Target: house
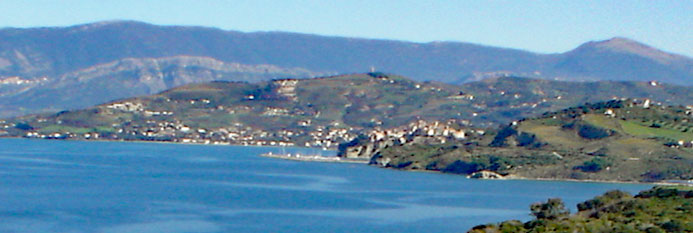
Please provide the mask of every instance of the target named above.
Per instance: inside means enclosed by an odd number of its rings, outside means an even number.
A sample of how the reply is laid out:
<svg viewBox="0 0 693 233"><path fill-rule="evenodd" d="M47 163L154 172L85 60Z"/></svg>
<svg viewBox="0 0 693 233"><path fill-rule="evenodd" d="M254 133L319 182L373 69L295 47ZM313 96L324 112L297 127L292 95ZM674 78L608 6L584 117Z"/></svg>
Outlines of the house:
<svg viewBox="0 0 693 233"><path fill-rule="evenodd" d="M682 147L687 148L693 148L693 141L689 141L687 142L683 142Z"/></svg>

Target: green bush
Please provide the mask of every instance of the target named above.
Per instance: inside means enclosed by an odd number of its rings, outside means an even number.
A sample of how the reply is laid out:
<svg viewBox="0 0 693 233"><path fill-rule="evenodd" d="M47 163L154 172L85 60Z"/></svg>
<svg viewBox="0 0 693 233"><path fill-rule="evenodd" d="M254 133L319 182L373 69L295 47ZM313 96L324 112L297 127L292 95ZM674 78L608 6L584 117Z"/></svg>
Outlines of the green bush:
<svg viewBox="0 0 693 233"><path fill-rule="evenodd" d="M600 139L608 137L612 135L612 132L609 130L601 128L592 125L586 124L582 124L584 125L581 125L578 131L578 135L584 138L589 139Z"/></svg>
<svg viewBox="0 0 693 233"><path fill-rule="evenodd" d="M442 172L460 174L470 174L484 169L486 165L478 162L470 162L459 160L457 160L443 169Z"/></svg>
<svg viewBox="0 0 693 233"><path fill-rule="evenodd" d="M565 206L564 202L559 198L550 198L547 202L543 203L535 203L530 206L530 209L533 215L538 219L548 219L552 220L562 218L568 216L570 212Z"/></svg>
<svg viewBox="0 0 693 233"><path fill-rule="evenodd" d="M483 170L487 170L503 174L506 174L505 171L509 167L511 167L515 165L513 161L503 157L495 156L484 155L482 156L476 157L469 161L458 160L449 165L442 170L443 172L461 174L469 174Z"/></svg>
<svg viewBox="0 0 693 233"><path fill-rule="evenodd" d="M679 186L660 186L642 192L634 197L624 191L610 191L578 205L579 213L570 216L563 203L560 199L550 199L544 203L535 203L530 206L531 212L536 218L521 225L519 221L506 221L499 225L491 224L479 225L468 232L693 232L693 217L687 209L691 208L691 199L693 195L688 196L688 192L693 192L689 187Z"/></svg>
<svg viewBox="0 0 693 233"><path fill-rule="evenodd" d="M500 130L493 140L489 145L489 146L494 147L502 147L507 145L506 141L508 137L512 136L517 134L517 130L513 128L508 126Z"/></svg>
<svg viewBox="0 0 693 233"><path fill-rule="evenodd" d="M572 169L579 170L580 170L584 172L598 172L612 165L612 162L608 159L600 157L596 157L592 159L583 163L582 165L576 166Z"/></svg>
<svg viewBox="0 0 693 233"><path fill-rule="evenodd" d="M592 210L600 208L607 204L608 204L612 201L621 199L632 196L628 193L623 191L617 190L609 191L603 195L594 198L578 204L577 207L579 211Z"/></svg>
<svg viewBox="0 0 693 233"><path fill-rule="evenodd" d="M22 123L18 123L15 125L15 129L16 127L17 129L26 131L27 130L32 130L34 129L31 125L27 123L21 122Z"/></svg>

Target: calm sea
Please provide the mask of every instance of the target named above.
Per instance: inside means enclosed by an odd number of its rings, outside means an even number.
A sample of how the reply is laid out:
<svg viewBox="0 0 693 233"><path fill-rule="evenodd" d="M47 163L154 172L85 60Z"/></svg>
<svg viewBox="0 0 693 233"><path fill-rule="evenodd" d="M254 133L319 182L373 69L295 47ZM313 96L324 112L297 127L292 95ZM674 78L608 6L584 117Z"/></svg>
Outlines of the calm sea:
<svg viewBox="0 0 693 233"><path fill-rule="evenodd" d="M619 189L634 192L650 187L650 185L534 181L469 180L461 176L388 170L360 164L345 164L298 162L259 157L258 154L272 151L279 154L282 148L185 145L146 143L57 141L13 139L0 139L0 232L207 232L462 232L475 225L511 219L529 220L528 205L552 197L561 197L573 210L576 203L612 189ZM330 154L335 152L292 148L285 152L318 153Z"/></svg>

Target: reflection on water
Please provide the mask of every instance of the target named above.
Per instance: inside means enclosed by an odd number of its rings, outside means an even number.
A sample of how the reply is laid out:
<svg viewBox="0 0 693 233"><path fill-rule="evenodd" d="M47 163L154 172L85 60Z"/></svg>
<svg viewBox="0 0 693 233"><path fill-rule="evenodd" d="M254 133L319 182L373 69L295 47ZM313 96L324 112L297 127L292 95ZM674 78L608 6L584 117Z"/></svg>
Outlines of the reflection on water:
<svg viewBox="0 0 693 233"><path fill-rule="evenodd" d="M264 152L317 153L335 153L299 148L287 149L264 147L209 146L138 143L53 141L2 139L0 143L0 174L3 180L0 187L0 232L371 232L375 231L400 232L459 232L477 224L515 218L528 219L528 204L552 197L562 197L570 207L578 202L609 190L617 188L632 192L645 189L648 185L529 181L497 181L469 180L460 176L404 172L376 168L360 164L309 163L273 159L256 156Z"/></svg>

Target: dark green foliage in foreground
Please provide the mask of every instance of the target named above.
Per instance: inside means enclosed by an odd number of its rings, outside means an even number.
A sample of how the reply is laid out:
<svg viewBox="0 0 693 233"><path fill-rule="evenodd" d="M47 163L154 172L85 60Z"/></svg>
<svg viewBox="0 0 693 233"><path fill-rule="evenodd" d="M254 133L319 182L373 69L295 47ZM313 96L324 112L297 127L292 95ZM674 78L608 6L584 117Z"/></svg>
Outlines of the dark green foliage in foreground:
<svg viewBox="0 0 693 233"><path fill-rule="evenodd" d="M689 187L656 187L641 192L634 197L627 193L620 191L611 191L577 205L579 212L573 215L567 215L567 211L563 208L560 199L550 199L545 203L538 203L531 206L532 213L537 218L523 224L519 221L515 220L506 221L499 224L478 225L468 232L693 232L693 189Z"/></svg>
<svg viewBox="0 0 693 233"><path fill-rule="evenodd" d="M569 214L569 210L566 209L564 204L562 200L558 198L553 198L544 203L535 203L530 206L530 210L532 211L532 215L539 219L549 219L553 220L561 218L566 216Z"/></svg>

